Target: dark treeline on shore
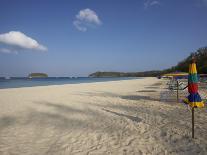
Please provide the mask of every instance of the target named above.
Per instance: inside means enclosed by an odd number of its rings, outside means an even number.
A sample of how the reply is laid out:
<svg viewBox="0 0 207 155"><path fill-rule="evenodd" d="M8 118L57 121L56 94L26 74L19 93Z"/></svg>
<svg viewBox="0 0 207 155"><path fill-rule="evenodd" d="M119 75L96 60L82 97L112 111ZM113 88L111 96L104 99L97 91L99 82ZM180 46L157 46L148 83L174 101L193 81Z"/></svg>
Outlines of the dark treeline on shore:
<svg viewBox="0 0 207 155"><path fill-rule="evenodd" d="M161 71L154 71L138 72L130 72L124 73L126 72L102 72L98 71L98 72L93 73L88 76L93 77L153 77L159 75L160 75Z"/></svg>
<svg viewBox="0 0 207 155"><path fill-rule="evenodd" d="M207 47L203 47L205 48L200 48L195 52L191 53L187 58L180 62L175 66L171 67L171 68L159 71L154 71L136 72L100 72L100 71L93 73L88 76L93 77L151 77L158 76L162 75L166 73L174 72L178 71L179 72L188 72L189 63L190 63L192 56L194 56L196 60L197 64L197 69L199 74L207 74Z"/></svg>
<svg viewBox="0 0 207 155"><path fill-rule="evenodd" d="M195 57L197 66L197 69L198 73L203 74L207 74L207 47L206 47L198 49L196 52L191 53L187 58L180 62L175 66L172 67L172 68L164 70L164 72L173 72L175 71L188 72L189 65L192 58L193 57Z"/></svg>

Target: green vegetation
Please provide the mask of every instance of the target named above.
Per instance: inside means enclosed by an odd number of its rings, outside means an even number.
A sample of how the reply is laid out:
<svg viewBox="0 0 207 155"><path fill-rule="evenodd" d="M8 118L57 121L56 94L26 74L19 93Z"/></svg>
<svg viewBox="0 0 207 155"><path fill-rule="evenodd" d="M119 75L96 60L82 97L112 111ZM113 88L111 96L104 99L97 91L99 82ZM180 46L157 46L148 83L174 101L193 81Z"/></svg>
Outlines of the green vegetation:
<svg viewBox="0 0 207 155"><path fill-rule="evenodd" d="M156 76L161 72L159 71L155 71L139 72L131 72L127 73L121 72L102 72L98 71L100 72L96 72L89 75L89 77L147 77L145 76L150 77Z"/></svg>
<svg viewBox="0 0 207 155"><path fill-rule="evenodd" d="M30 78L47 78L49 76L47 74L43 73L32 73L27 76Z"/></svg>
<svg viewBox="0 0 207 155"><path fill-rule="evenodd" d="M201 74L207 74L207 47L206 47L198 49L196 52L190 54L187 58L180 62L175 66L171 67L171 68L160 71L155 71L137 72L131 72L127 73L121 72L96 72L89 75L91 77L149 77L158 76L166 73L177 72L175 71L182 72L188 72L189 63L190 63L192 56L194 56L196 60L198 73Z"/></svg>
<svg viewBox="0 0 207 155"><path fill-rule="evenodd" d="M177 65L163 71L165 73L179 71L184 72L188 72L189 63L190 63L192 57L194 56L196 60L197 68L198 73L201 74L207 74L207 47L206 47L198 49L196 52L190 54L190 56L189 56L185 59L177 64Z"/></svg>

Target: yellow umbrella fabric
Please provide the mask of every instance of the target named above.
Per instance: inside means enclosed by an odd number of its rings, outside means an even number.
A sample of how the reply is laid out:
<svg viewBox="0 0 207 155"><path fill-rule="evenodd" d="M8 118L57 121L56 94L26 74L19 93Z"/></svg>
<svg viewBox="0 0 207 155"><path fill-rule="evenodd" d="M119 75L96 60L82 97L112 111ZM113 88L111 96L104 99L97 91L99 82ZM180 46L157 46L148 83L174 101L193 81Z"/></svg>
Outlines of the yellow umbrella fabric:
<svg viewBox="0 0 207 155"><path fill-rule="evenodd" d="M183 101L187 104L189 104L189 106L197 108L197 107L200 108L204 107L204 103L201 98L198 92L198 81L197 72L195 60L193 60L191 64L189 66L188 84L188 88L189 96Z"/></svg>

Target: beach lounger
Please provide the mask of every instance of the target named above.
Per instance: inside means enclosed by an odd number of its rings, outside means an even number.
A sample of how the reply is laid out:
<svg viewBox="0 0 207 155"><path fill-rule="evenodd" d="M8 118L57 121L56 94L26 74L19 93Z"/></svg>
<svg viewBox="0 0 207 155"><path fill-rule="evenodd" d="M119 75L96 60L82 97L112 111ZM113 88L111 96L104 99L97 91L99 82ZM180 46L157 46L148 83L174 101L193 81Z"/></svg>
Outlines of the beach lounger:
<svg viewBox="0 0 207 155"><path fill-rule="evenodd" d="M173 84L169 85L169 89L172 90L178 90L176 89L180 90L183 90L187 88L187 87L183 82L179 82L177 87L177 81L175 85L175 83L171 83Z"/></svg>

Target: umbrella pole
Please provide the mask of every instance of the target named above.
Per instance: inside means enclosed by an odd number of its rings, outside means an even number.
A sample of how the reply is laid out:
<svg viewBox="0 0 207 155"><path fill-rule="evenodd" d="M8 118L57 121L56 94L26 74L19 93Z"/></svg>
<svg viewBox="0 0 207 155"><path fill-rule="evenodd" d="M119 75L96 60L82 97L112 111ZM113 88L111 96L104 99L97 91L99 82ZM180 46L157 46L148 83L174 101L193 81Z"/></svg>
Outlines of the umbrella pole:
<svg viewBox="0 0 207 155"><path fill-rule="evenodd" d="M194 138L194 107L192 107L192 138Z"/></svg>
<svg viewBox="0 0 207 155"><path fill-rule="evenodd" d="M178 91L179 83L177 79L177 104L179 101L179 89Z"/></svg>

